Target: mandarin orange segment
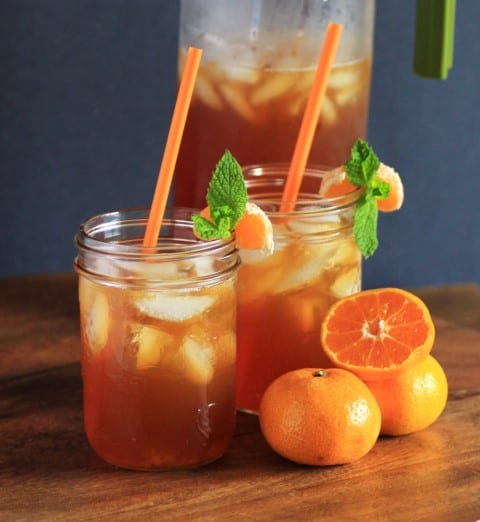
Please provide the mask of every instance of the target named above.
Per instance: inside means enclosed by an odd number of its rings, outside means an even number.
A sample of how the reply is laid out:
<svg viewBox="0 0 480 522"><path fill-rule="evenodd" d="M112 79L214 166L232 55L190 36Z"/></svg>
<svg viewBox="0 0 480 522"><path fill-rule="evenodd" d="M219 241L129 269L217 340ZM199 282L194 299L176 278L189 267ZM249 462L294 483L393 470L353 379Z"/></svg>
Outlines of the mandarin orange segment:
<svg viewBox="0 0 480 522"><path fill-rule="evenodd" d="M248 201L246 205L245 213L236 225L235 230L236 242L239 249L260 249L270 254L273 252L273 231L271 222L263 210L254 203Z"/></svg>
<svg viewBox="0 0 480 522"><path fill-rule="evenodd" d="M364 380L375 380L389 378L407 370L425 358L430 352L433 346L435 330L428 308L418 297L404 290L393 288L385 288L364 291L344 298L333 304L322 323L321 334L321 341L323 349L335 366L350 370Z"/></svg>
<svg viewBox="0 0 480 522"><path fill-rule="evenodd" d="M389 195L384 199L377 199L377 206L380 211L385 212L391 212L400 209L404 200L404 189L403 184L399 175L393 168L381 163L376 175L377 179L388 183L390 190ZM354 185L350 183L347 177L343 165L325 173L319 190L320 196L329 198L341 196L350 192L356 189Z"/></svg>
<svg viewBox="0 0 480 522"><path fill-rule="evenodd" d="M389 184L390 190L389 195L384 200L378 199L377 202L377 206L380 211L387 212L395 211L401 208L404 198L404 188L399 175L394 169L382 163L381 162L376 178Z"/></svg>
<svg viewBox="0 0 480 522"><path fill-rule="evenodd" d="M356 187L350 183L342 166L329 171L324 176L320 188L320 196L329 198L337 197L353 191Z"/></svg>
<svg viewBox="0 0 480 522"><path fill-rule="evenodd" d="M244 215L239 220L234 229L235 233L237 247L240 249L257 250L261 250L270 255L273 251L274 246L273 239L273 230L271 222L263 210L259 206L252 202L247 202ZM208 206L200 211L200 216L212 222L210 210Z"/></svg>

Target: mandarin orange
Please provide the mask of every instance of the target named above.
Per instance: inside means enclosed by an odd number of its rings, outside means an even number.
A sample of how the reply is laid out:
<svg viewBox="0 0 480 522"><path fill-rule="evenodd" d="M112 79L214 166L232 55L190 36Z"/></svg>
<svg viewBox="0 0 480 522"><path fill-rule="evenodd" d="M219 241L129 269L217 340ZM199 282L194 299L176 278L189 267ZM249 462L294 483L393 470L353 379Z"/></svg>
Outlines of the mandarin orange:
<svg viewBox="0 0 480 522"><path fill-rule="evenodd" d="M363 291L343 298L333 304L328 311L322 323L321 332L321 346L334 365L351 371L365 381L391 378L415 366L429 354L433 346L435 334L434 324L426 304L419 298L408 291L396 288L383 288Z"/></svg>
<svg viewBox="0 0 480 522"><path fill-rule="evenodd" d="M429 355L421 362L409 370L395 378L366 383L378 402L382 415L381 433L385 435L403 435L419 431L429 426L435 422L445 408L448 394L448 386L447 379L442 367L435 358Z"/></svg>
<svg viewBox="0 0 480 522"><path fill-rule="evenodd" d="M385 199L377 199L377 206L380 211L385 212L392 212L400 209L404 200L404 187L399 175L394 169L382 163L381 163L376 176L376 178L389 184L390 189L389 194Z"/></svg>
<svg viewBox="0 0 480 522"><path fill-rule="evenodd" d="M313 368L307 368L287 372L270 384L262 398L259 411L260 426L265 439L274 451L285 458L297 463L315 466L343 464L352 462L362 457L371 450L378 437L381 423L379 406L366 385L352 373L341 369L318 370Z"/></svg>
<svg viewBox="0 0 480 522"><path fill-rule="evenodd" d="M234 229L237 247L241 249L259 249L264 251L270 255L273 251L273 231L271 222L263 210L252 202L247 202L244 215L239 220ZM209 207L208 206L201 210L200 215L208 220L212 220Z"/></svg>
<svg viewBox="0 0 480 522"><path fill-rule="evenodd" d="M380 211L385 212L392 212L400 209L404 200L404 189L403 184L399 175L393 168L381 163L376 175L377 179L388 183L390 190L389 195L384 199L377 199L377 206ZM331 198L343 195L356 189L357 187L350 183L346 175L344 167L340 166L325 173L320 188L320 195Z"/></svg>

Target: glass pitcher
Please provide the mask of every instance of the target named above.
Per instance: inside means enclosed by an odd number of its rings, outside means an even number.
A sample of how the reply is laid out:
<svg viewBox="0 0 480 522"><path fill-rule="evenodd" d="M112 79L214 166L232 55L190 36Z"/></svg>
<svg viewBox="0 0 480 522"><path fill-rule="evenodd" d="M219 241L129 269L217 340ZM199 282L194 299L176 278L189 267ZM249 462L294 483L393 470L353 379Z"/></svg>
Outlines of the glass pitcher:
<svg viewBox="0 0 480 522"><path fill-rule="evenodd" d="M178 160L175 178L175 204L203 208L208 183L217 160L227 147L242 165L290 161L326 31L329 22L342 23L343 31L309 158L309 164L335 167L346 161L355 140L366 135L369 99L373 41L375 0L181 0L179 46L179 75L182 71L184 58L189 46L203 48L203 55Z"/></svg>

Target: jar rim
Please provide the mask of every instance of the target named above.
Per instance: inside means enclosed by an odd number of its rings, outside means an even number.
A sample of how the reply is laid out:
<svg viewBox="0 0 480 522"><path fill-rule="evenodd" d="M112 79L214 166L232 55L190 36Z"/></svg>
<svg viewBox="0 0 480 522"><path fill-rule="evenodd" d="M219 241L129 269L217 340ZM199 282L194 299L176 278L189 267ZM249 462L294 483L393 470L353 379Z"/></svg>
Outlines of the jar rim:
<svg viewBox="0 0 480 522"><path fill-rule="evenodd" d="M80 226L74 240L77 252L73 267L79 274L106 285L134 288L165 289L182 289L186 284L199 287L215 284L228 278L237 269L240 262L234 236L223 240L204 241L194 236L191 216L195 209L176 207L166 208L165 214L157 245L153 247L143 247L143 239L148 220L149 208L132 208L98 214L86 219Z"/></svg>
<svg viewBox="0 0 480 522"><path fill-rule="evenodd" d="M316 192L311 190L307 192L300 189L294 210L290 212L282 212L278 210L285 180L290 166L285 163L271 163L267 164L253 164L242 167L248 189L263 189L269 186L274 188L268 192L264 191L256 193L249 190L249 200L254 201L271 217L308 217L313 215L328 214L341 211L354 206L363 194L363 188L359 187L352 191L342 195L330 197L321 196L319 192L321 182L327 171L332 169L319 165L310 165L305 168L303 180L309 178L318 181L318 188Z"/></svg>
<svg viewBox="0 0 480 522"><path fill-rule="evenodd" d="M153 261L165 258L175 258L180 255L197 256L223 249L230 250L235 248L235 239L233 234L228 239L201 240L194 235L193 230L192 214L200 212L196 209L185 207L174 207L166 209L166 216L163 221L158 243L150 248L142 245L143 234L128 241L115 241L111 232L117 227L146 229L150 209L146 207L127 208L95 214L82 221L74 238L74 243L78 250L82 248L104 254L112 254L117 256L148 258ZM177 230L189 231L189 237L178 238L160 235L167 228L177 227ZM178 214L184 217L174 217ZM108 236L113 240L107 241ZM168 216L173 213L173 217Z"/></svg>

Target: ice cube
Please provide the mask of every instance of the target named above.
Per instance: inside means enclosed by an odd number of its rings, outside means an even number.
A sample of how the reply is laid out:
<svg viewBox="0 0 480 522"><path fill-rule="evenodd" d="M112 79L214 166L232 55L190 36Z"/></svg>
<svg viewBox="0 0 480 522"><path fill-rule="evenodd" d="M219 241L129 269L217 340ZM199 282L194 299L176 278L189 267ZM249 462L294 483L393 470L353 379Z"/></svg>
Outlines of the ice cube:
<svg viewBox="0 0 480 522"><path fill-rule="evenodd" d="M259 78L260 70L255 68L250 67L228 66L224 66L223 69L227 78L236 82L239 82L247 84L255 84Z"/></svg>
<svg viewBox="0 0 480 522"><path fill-rule="evenodd" d="M197 257L192 263L193 272L197 276L203 276L212 274L214 271L214 259L210 256L205 256L201 257Z"/></svg>
<svg viewBox="0 0 480 522"><path fill-rule="evenodd" d="M212 108L219 111L222 107L222 100L220 96L216 91L215 88L209 80L203 75L199 75L197 78L195 88L195 94L207 105Z"/></svg>
<svg viewBox="0 0 480 522"><path fill-rule="evenodd" d="M185 321L203 313L213 306L216 300L215 296L211 295L197 295L190 293L186 296L179 293L155 292L143 293L143 297L135 299L135 307L143 314L149 317L170 321L177 322Z"/></svg>
<svg viewBox="0 0 480 522"><path fill-rule="evenodd" d="M275 99L280 97L290 90L295 85L296 75L290 74L278 74L276 73L269 78L256 88L252 94L250 99L252 106L257 106L262 105Z"/></svg>
<svg viewBox="0 0 480 522"><path fill-rule="evenodd" d="M111 277L116 277L120 276L124 273L124 269L122 265L118 260L108 259L103 256L99 256L87 254L87 261L86 261L91 268L90 271L96 274L101 275L105 275Z"/></svg>
<svg viewBox="0 0 480 522"><path fill-rule="evenodd" d="M357 85L346 87L338 90L334 93L334 97L336 105L342 107L350 103L355 101L359 92L359 89Z"/></svg>
<svg viewBox="0 0 480 522"><path fill-rule="evenodd" d="M348 266L354 264L360 265L361 258L360 252L356 244L353 238L335 242L335 248L330 257L329 262L329 266L340 267L344 266Z"/></svg>
<svg viewBox="0 0 480 522"><path fill-rule="evenodd" d="M241 249L240 252L240 258L242 263L247 264L256 264L264 261L269 255L260 249Z"/></svg>
<svg viewBox="0 0 480 522"><path fill-rule="evenodd" d="M340 216L337 214L330 214L323 216L316 216L312 218L309 218L290 220L287 225L288 229L302 236L315 235L332 231L338 229L340 222Z"/></svg>
<svg viewBox="0 0 480 522"><path fill-rule="evenodd" d="M324 261L322 257L318 258L314 257L306 261L298 263L296 259L292 267L286 267L286 272L275 287L275 293L281 293L302 288L312 283L319 275L322 272Z"/></svg>
<svg viewBox="0 0 480 522"><path fill-rule="evenodd" d="M223 83L218 86L219 90L228 104L244 119L250 121L255 121L255 113L253 109L249 104L247 100L243 97L241 92L238 91L238 89L228 84Z"/></svg>
<svg viewBox="0 0 480 522"><path fill-rule="evenodd" d="M168 262L162 261L161 263L144 261L125 261L122 263L123 269L123 274L126 276L140 279L151 280L166 280L168 281L180 279L185 275L190 273L193 268L193 263L188 261L180 262Z"/></svg>
<svg viewBox="0 0 480 522"><path fill-rule="evenodd" d="M216 367L226 368L231 367L235 364L236 356L236 337L235 332L230 331L218 337L218 341L216 353Z"/></svg>
<svg viewBox="0 0 480 522"><path fill-rule="evenodd" d="M282 256L273 255L266 258L264 262L253 263L249 264L242 261L239 272L237 288L237 293L239 302L246 303L253 301L262 296L273 292L278 280L281 278L283 270L282 261ZM240 251L241 260L242 259L243 251Z"/></svg>
<svg viewBox="0 0 480 522"><path fill-rule="evenodd" d="M306 102L312 86L315 75L315 69L306 69L298 72L296 76L295 83L295 90L302 93L302 96L305 102Z"/></svg>
<svg viewBox="0 0 480 522"><path fill-rule="evenodd" d="M327 96L325 96L323 101L321 110L320 115L320 120L322 124L328 126L332 126L336 123L337 117L337 111L335 106L331 99Z"/></svg>
<svg viewBox="0 0 480 522"><path fill-rule="evenodd" d="M328 82L328 88L337 89L342 89L346 87L350 87L358 84L359 78L358 72L352 70L348 71L337 68L333 68Z"/></svg>
<svg viewBox="0 0 480 522"><path fill-rule="evenodd" d="M302 94L304 93L300 93L291 100L287 107L288 111L291 116L298 116L301 112L303 115L304 108L306 103L305 96Z"/></svg>
<svg viewBox="0 0 480 522"><path fill-rule="evenodd" d="M359 268L355 267L345 272L341 272L340 274L334 281L330 288L330 291L333 296L337 298L342 298L360 291L361 281Z"/></svg>
<svg viewBox="0 0 480 522"><path fill-rule="evenodd" d="M93 355L97 355L105 346L107 342L110 322L108 301L106 296L100 291L95 290L95 293L89 303L82 304L83 313L85 318L84 331L90 351Z"/></svg>
<svg viewBox="0 0 480 522"><path fill-rule="evenodd" d="M306 286L312 285L315 280L331 265L331 259L335 252L337 247L336 242L325 242L323 243L316 243L300 244L294 249L288 252L290 258L288 262L284 262L282 276L275 286L275 293L281 293L300 289Z"/></svg>
<svg viewBox="0 0 480 522"><path fill-rule="evenodd" d="M168 333L153 327L141 325L135 325L132 342L136 345L136 367L140 370L153 367L159 364L167 350L172 348L174 343L175 338Z"/></svg>
<svg viewBox="0 0 480 522"><path fill-rule="evenodd" d="M206 385L212 380L214 373L215 352L212 346L204 341L201 342L197 339L186 336L183 341L176 358L177 368L180 374L184 376L192 383L200 385Z"/></svg>

